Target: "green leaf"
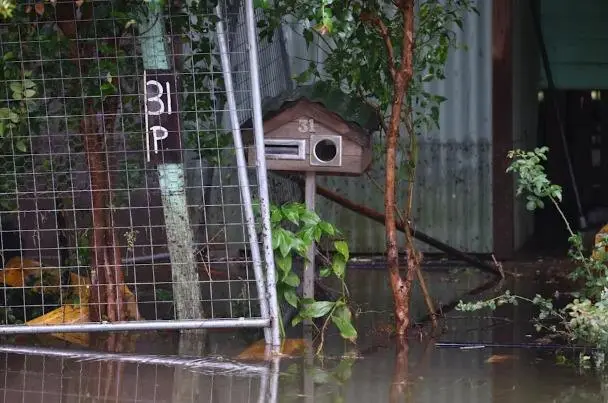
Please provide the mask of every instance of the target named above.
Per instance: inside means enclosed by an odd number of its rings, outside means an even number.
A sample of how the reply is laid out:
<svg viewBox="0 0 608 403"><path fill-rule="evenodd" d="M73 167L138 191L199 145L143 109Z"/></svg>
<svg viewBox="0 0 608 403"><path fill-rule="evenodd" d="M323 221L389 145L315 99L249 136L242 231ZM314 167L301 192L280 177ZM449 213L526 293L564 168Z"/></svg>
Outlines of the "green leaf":
<svg viewBox="0 0 608 403"><path fill-rule="evenodd" d="M21 83L19 82L11 82L9 85L9 87L13 93L20 93L23 91L23 87Z"/></svg>
<svg viewBox="0 0 608 403"><path fill-rule="evenodd" d="M308 29L305 29L303 33L304 38L308 47L312 44L313 40L313 34L312 30Z"/></svg>
<svg viewBox="0 0 608 403"><path fill-rule="evenodd" d="M320 242L321 238L323 234L323 231L320 226L319 226L314 227L313 235L314 233L314 238L317 243Z"/></svg>
<svg viewBox="0 0 608 403"><path fill-rule="evenodd" d="M331 268L326 266L320 269L320 276L324 278L329 277L332 273L333 272Z"/></svg>
<svg viewBox="0 0 608 403"><path fill-rule="evenodd" d="M280 253L284 256L287 256L290 252L292 248L293 242L294 244L293 239L292 237L288 235L286 231L284 231L282 237L282 241L279 245L279 249Z"/></svg>
<svg viewBox="0 0 608 403"><path fill-rule="evenodd" d="M283 229L279 228L278 229L274 229L272 232L272 249L274 250L278 250L282 241L282 230Z"/></svg>
<svg viewBox="0 0 608 403"><path fill-rule="evenodd" d="M299 278L295 273L291 272L287 274L287 275L283 280L284 283L293 287L297 287L300 283L300 279Z"/></svg>
<svg viewBox="0 0 608 403"><path fill-rule="evenodd" d="M271 219L271 223L272 225L279 224L283 219L282 213L280 209L275 206L271 206L270 209ZM257 208L257 212L256 214L260 215L260 205L256 204Z"/></svg>
<svg viewBox="0 0 608 403"><path fill-rule="evenodd" d="M302 84L306 82L310 79L310 75L311 75L309 70L305 70L305 71L298 75L296 75L292 77L298 84Z"/></svg>
<svg viewBox="0 0 608 403"><path fill-rule="evenodd" d="M311 304L305 305L301 313L304 318L319 318L324 316L328 314L334 306L336 302L328 301L316 301Z"/></svg>
<svg viewBox="0 0 608 403"><path fill-rule="evenodd" d="M315 225L304 225L298 233L297 236L305 242L305 243L310 244L313 242Z"/></svg>
<svg viewBox="0 0 608 403"><path fill-rule="evenodd" d="M334 242L334 246L337 251L344 257L345 261L349 261L349 249L348 245L345 241L341 240Z"/></svg>
<svg viewBox="0 0 608 403"><path fill-rule="evenodd" d="M343 279L345 274L346 266L346 261L342 255L336 255L333 257L332 264L332 269L334 273L338 278Z"/></svg>
<svg viewBox="0 0 608 403"><path fill-rule="evenodd" d="M8 116L11 121L12 122L16 124L19 123L20 119L19 115L16 113L12 111L11 110Z"/></svg>
<svg viewBox="0 0 608 403"><path fill-rule="evenodd" d="M283 294L283 296L286 302L293 307L296 308L298 307L298 303L299 299L294 289L288 289L290 290L286 290Z"/></svg>
<svg viewBox="0 0 608 403"><path fill-rule="evenodd" d="M335 233L335 229L333 225L327 222L323 221L322 220L319 224L319 226L323 232L327 233L328 235L333 236Z"/></svg>
<svg viewBox="0 0 608 403"><path fill-rule="evenodd" d="M356 340L357 336L357 332L352 323L352 315L347 305L339 305L333 313L331 318L333 323L334 323L340 332L341 336L345 339L352 341Z"/></svg>
<svg viewBox="0 0 608 403"><path fill-rule="evenodd" d="M301 322L302 322L304 318L299 314L292 319L291 325L295 327L296 326Z"/></svg>
<svg viewBox="0 0 608 403"><path fill-rule="evenodd" d="M23 152L27 152L27 147L23 139L19 139L18 141L17 139L15 146L18 151Z"/></svg>
<svg viewBox="0 0 608 403"><path fill-rule="evenodd" d="M301 215L300 219L301 219L303 223L307 225L314 226L318 224L321 221L319 216L314 212L309 210L305 210Z"/></svg>
<svg viewBox="0 0 608 403"><path fill-rule="evenodd" d="M292 263L293 259L291 255L282 256L277 254L277 256L275 256L275 261L280 270L285 274L286 273L290 272L292 268Z"/></svg>
<svg viewBox="0 0 608 403"><path fill-rule="evenodd" d="M283 216L288 220L296 225L299 224L299 215L297 211L296 211L292 208L287 207L287 208L282 209Z"/></svg>
<svg viewBox="0 0 608 403"><path fill-rule="evenodd" d="M26 89L24 92L24 94L25 98L29 98L33 97L36 93L36 91L32 89Z"/></svg>

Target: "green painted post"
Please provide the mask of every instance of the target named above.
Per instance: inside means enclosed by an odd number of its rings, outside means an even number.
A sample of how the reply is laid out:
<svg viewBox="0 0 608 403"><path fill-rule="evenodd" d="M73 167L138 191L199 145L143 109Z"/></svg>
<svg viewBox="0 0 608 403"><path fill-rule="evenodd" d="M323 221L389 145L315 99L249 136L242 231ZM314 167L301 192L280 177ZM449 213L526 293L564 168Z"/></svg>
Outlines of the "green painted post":
<svg viewBox="0 0 608 403"><path fill-rule="evenodd" d="M202 319L204 315L201 302L201 293L197 267L194 255L194 242L188 214L178 115L174 108L177 106L176 87L176 76L171 69L170 57L166 49L164 25L162 11L162 2L158 0L147 1L148 13L140 17L140 37L145 74L144 78L145 94L146 130L148 161L154 156L160 179L160 187L172 273L173 296L177 318L182 320L193 319ZM156 92L149 96L149 87Z"/></svg>

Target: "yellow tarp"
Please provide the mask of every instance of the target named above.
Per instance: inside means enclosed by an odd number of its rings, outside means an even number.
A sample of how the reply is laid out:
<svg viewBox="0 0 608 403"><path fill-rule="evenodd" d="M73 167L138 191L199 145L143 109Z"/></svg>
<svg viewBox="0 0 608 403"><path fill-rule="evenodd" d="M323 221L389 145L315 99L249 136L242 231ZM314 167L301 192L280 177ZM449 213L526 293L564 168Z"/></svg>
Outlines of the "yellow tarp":
<svg viewBox="0 0 608 403"><path fill-rule="evenodd" d="M267 359L267 346L264 340L259 340L250 346L237 356L237 360L256 360L261 361ZM306 345L305 339L285 339L281 345L280 354L289 357L295 357L300 355L304 352Z"/></svg>
<svg viewBox="0 0 608 403"><path fill-rule="evenodd" d="M26 322L25 325L47 325L89 323L89 313L88 304L90 296L90 287L91 283L89 278L75 273L70 273L70 283L63 286L63 301L64 305L39 317ZM43 267L39 262L29 259L22 259L17 256L8 261L3 271L0 271L0 283L13 287L21 287L31 286L31 291L48 294L58 294L61 290L61 269ZM136 298L126 285L122 285L128 320L139 320ZM88 344L88 336L84 334L63 334L52 334L61 339L80 344Z"/></svg>

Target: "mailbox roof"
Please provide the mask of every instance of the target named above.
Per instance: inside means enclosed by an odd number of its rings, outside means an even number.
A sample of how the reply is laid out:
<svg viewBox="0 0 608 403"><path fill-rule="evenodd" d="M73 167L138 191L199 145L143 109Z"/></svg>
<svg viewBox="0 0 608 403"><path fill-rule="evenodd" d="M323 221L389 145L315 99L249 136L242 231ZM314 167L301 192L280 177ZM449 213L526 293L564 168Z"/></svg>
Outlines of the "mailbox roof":
<svg viewBox="0 0 608 403"><path fill-rule="evenodd" d="M282 93L276 97L264 99L262 107L264 120L267 121L288 110L300 105L304 108L311 103L321 106L333 115L333 117L349 125L353 131L344 134L354 136L353 140L365 147L369 142L369 135L380 128L380 122L379 117L375 110L361 101L344 93L340 89L331 88L324 83L297 87L292 90ZM368 138L361 138L362 135Z"/></svg>

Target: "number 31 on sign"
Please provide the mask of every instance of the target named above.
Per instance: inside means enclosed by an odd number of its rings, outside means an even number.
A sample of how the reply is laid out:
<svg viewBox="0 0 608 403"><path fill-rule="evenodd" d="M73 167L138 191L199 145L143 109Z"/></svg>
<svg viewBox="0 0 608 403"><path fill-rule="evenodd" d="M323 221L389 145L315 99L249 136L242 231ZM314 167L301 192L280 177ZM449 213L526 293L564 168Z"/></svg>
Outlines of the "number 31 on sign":
<svg viewBox="0 0 608 403"><path fill-rule="evenodd" d="M169 138L170 132L174 132L173 136L178 136L177 122L173 122L172 115L176 115L173 109L173 96L171 82L174 76L170 73L164 74L155 74L155 79L149 79L146 71L144 75L145 90L144 94L145 98L145 115L146 137L147 159L149 163L151 159L152 149L155 155L167 148L171 148L169 143L174 143L170 140L180 140L178 139L170 139L166 142L162 141Z"/></svg>

